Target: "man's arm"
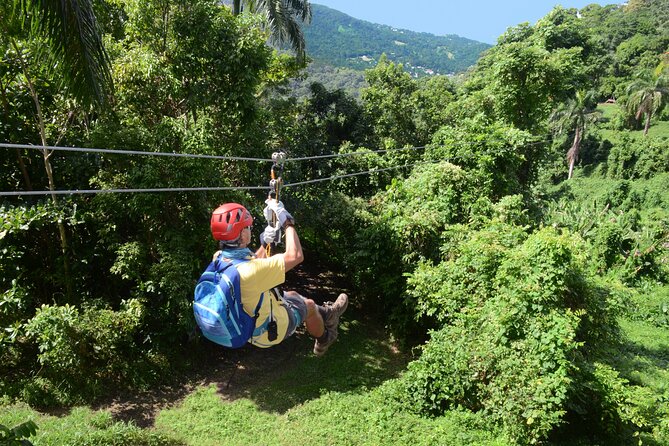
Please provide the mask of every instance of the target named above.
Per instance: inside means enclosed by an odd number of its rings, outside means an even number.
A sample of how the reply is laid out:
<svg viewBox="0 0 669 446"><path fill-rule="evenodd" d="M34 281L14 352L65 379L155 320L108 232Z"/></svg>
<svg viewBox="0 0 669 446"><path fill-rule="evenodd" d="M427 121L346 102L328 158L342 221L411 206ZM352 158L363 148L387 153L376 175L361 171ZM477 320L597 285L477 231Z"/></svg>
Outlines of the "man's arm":
<svg viewBox="0 0 669 446"><path fill-rule="evenodd" d="M285 236L285 241L286 249L283 255L284 259L285 267L286 272L292 269L301 263L304 259L301 244L297 233L294 226L291 224L287 224L284 226Z"/></svg>
<svg viewBox="0 0 669 446"><path fill-rule="evenodd" d="M304 260L303 253L300 241L294 226L294 222L293 218L280 201L268 198L266 201L267 206L263 212L268 222L273 220L272 215L274 215L282 227L285 232L285 242L286 248L284 254L276 254L283 256L286 273L298 265ZM268 231L275 236L277 230L271 225L265 229L264 235L268 235ZM260 257L264 257L268 254L262 246L256 253ZM265 241L261 239L261 244Z"/></svg>

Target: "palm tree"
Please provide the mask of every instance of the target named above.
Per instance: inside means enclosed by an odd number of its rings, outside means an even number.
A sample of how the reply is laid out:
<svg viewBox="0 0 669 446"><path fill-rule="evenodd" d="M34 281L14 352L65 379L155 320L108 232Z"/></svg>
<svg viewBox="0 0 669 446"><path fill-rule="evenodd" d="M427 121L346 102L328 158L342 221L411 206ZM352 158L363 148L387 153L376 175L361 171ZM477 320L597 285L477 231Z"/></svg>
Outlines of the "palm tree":
<svg viewBox="0 0 669 446"><path fill-rule="evenodd" d="M45 168L48 179L50 191L55 191L55 186L52 167L50 160L53 151L47 148L46 125L42 110L42 105L30 69L30 64L39 64L43 67L51 67L59 72L52 78L59 79L62 84L77 100L87 105L103 105L112 89L110 61L102 42L101 34L93 10L91 0L5 0L0 9L0 29L8 39L15 53L16 63L20 66L25 82L35 106ZM66 278L67 294L72 296L71 281L69 270L67 236L63 222L59 221L58 226ZM48 50L36 54L25 50L18 40L29 36L40 39L47 44ZM54 207L58 206L56 195L52 193L51 197Z"/></svg>
<svg viewBox="0 0 669 446"><path fill-rule="evenodd" d="M28 32L45 39L49 49L40 55L46 57L43 66L58 67L58 75L62 82L77 99L86 103L104 103L112 86L110 62L102 42L101 33L94 14L92 0L6 0L6 5L0 13L0 24L5 32L12 40Z"/></svg>
<svg viewBox="0 0 669 446"><path fill-rule="evenodd" d="M574 136L572 144L567 153L567 160L569 164L568 180L572 178L575 163L578 159L581 143L590 124L596 121L599 114L596 110L596 106L595 95L593 91L587 92L577 91L575 97L560 105L553 113L550 119L554 126L556 133L574 132Z"/></svg>
<svg viewBox="0 0 669 446"><path fill-rule="evenodd" d="M309 23L312 15L311 6L309 0L233 0L233 15L239 15L242 11L244 6L249 12L264 15L271 33L272 40L280 44L289 43L300 60L303 60L305 56L305 45L304 36L301 27L296 19L300 19L302 22Z"/></svg>
<svg viewBox="0 0 669 446"><path fill-rule="evenodd" d="M626 102L626 106L630 112L635 114L635 118L638 120L645 115L644 136L648 133L652 116L662 110L669 100L669 77L660 71L656 71L655 75L649 71L642 71L637 75L637 79L630 84L627 89L629 96Z"/></svg>

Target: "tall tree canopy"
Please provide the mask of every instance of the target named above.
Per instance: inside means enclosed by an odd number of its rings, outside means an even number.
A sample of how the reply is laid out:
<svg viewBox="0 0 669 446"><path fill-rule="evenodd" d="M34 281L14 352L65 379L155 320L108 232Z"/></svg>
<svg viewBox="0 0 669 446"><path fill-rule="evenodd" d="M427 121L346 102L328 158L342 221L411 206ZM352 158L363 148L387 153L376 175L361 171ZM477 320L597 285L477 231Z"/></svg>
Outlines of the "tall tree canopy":
<svg viewBox="0 0 669 446"><path fill-rule="evenodd" d="M110 61L103 45L100 30L94 12L91 0L7 0L0 8L0 25L4 34L12 39L28 33L41 38L47 43L49 50L38 54L47 59L43 65L59 71L57 76L63 86L79 99L86 102L94 101L103 104L112 88L112 80L110 72Z"/></svg>

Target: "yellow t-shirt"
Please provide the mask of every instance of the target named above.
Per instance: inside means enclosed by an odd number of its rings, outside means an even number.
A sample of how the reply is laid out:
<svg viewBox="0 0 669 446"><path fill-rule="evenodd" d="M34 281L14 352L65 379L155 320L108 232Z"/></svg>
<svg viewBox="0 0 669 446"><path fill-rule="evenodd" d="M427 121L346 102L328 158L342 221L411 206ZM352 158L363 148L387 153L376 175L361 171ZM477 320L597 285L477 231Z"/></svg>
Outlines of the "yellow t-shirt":
<svg viewBox="0 0 669 446"><path fill-rule="evenodd" d="M288 320L287 309L283 306L282 296L275 296L273 288L285 282L285 265L283 256L277 255L267 258L255 259L236 265L239 273L242 302L244 309L249 315L253 316L261 294L264 293L263 303L259 311L259 316L256 322L256 327L260 327L267 322L271 312L277 324L277 340L269 341L266 330L258 336L254 336L248 341L259 347L265 348L279 343L284 339L288 326Z"/></svg>

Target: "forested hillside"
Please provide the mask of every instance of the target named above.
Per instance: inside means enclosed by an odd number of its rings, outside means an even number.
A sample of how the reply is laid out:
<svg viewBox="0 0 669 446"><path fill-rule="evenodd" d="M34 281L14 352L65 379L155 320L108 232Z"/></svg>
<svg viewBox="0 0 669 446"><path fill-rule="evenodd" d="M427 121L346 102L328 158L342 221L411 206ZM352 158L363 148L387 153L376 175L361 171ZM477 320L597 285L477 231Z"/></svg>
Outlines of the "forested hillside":
<svg viewBox="0 0 669 446"><path fill-rule="evenodd" d="M304 71L304 77L291 81L290 86L290 91L292 95L298 98L308 97L310 95L309 88L312 83L318 83L330 90L340 90L353 97L359 99L363 89L367 87L364 72L354 69L337 67L315 63L310 63Z"/></svg>
<svg viewBox="0 0 669 446"><path fill-rule="evenodd" d="M378 444L529 445L669 445L669 26L669 0L631 0L625 5L591 6L578 10L557 7L536 23L512 26L462 76L415 76L389 54L367 69L360 98L314 81L305 96L296 96L290 85L306 73L305 60L268 45L269 27L263 14L236 14L216 0L99 0L77 2L78 9L49 8L50 2L15 1L0 4L0 408L0 444L69 445ZM281 199L292 214L307 257L285 284L322 302L346 288L351 298L336 341L324 357L313 356L314 341L302 330L273 348L224 349L201 336L193 317L193 288L217 247L210 230L211 212L226 201L244 203L254 216L253 245L266 225L262 211L268 194L273 152L286 153ZM154 414L137 422L132 413L149 404Z"/></svg>
<svg viewBox="0 0 669 446"><path fill-rule="evenodd" d="M362 70L374 67L384 52L392 62L403 64L408 72L416 76L457 73L465 70L476 62L481 52L491 46L455 35L438 36L394 28L384 25L375 24L354 18L333 9L313 3L313 15L311 23L303 28L309 56L318 62L335 66Z"/></svg>

